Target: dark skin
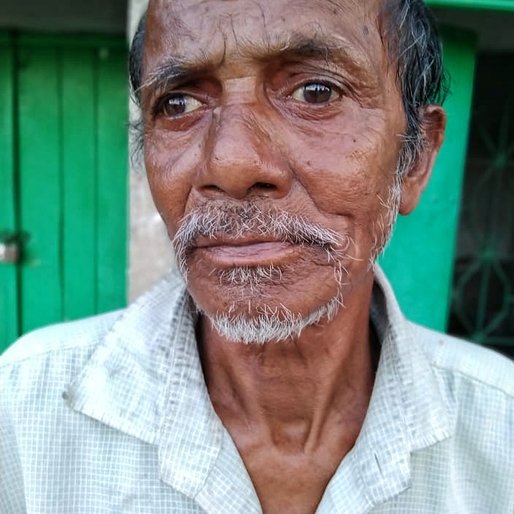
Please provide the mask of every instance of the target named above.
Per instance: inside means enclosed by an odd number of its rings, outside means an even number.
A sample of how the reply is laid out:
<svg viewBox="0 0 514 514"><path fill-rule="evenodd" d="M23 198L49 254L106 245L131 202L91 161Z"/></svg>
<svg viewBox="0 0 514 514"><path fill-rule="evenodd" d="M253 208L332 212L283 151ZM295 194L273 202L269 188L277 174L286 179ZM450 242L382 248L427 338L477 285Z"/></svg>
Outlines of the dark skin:
<svg viewBox="0 0 514 514"><path fill-rule="evenodd" d="M278 0L258 2L247 0L151 0L147 19L142 100L145 129L145 163L154 200L172 238L185 215L208 202L231 205L252 200L264 209L275 208L303 217L349 238L351 243L342 261L347 272L343 289L345 307L331 320L307 328L294 340L260 346L229 343L212 327L209 317L231 306L251 316L265 303L272 307L282 304L294 312L306 316L335 296L337 288L332 267L318 250L249 235L244 241L221 239L207 246L200 244L188 257L188 290L204 313L199 324L199 343L208 391L216 411L234 440L252 480L265 513L314 513L336 468L355 443L365 417L373 385L375 364L369 318L373 273L369 266L375 242L384 236L385 199L393 183L405 121L393 65L384 48L378 28L379 2ZM427 145L422 158L409 171L401 186L400 213L407 214L415 207L426 184L443 137L445 118L441 107L431 105L423 110ZM240 285L220 284L214 271L239 266L266 266L271 264L284 269L280 283L266 283L250 298Z"/></svg>

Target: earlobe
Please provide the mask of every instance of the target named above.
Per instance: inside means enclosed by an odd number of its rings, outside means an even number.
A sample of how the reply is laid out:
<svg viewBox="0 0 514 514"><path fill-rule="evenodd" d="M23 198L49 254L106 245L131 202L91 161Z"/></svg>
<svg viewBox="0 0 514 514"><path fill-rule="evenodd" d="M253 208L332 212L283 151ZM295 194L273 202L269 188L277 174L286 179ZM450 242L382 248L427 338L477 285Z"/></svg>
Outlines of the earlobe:
<svg viewBox="0 0 514 514"><path fill-rule="evenodd" d="M422 121L422 128L424 141L423 149L417 161L413 164L405 175L402 181L402 192L399 210L400 214L406 215L412 212L417 205L425 188L428 184L437 155L443 142L446 123L446 115L444 109L438 105L430 105L423 108Z"/></svg>

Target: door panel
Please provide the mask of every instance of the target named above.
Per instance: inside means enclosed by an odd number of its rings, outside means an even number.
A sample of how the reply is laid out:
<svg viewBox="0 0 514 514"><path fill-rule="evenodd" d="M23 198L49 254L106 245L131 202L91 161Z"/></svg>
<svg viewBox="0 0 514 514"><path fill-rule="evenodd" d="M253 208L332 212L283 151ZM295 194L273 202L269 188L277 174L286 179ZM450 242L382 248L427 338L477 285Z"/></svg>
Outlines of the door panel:
<svg viewBox="0 0 514 514"><path fill-rule="evenodd" d="M128 191L127 173L114 172L120 168L121 155L111 150L115 148L127 148L127 86L120 91L120 77L126 82L126 63L114 51L99 51L98 70L98 101L97 194L97 214L99 218L97 240L97 311L102 312L118 307L125 302L126 288L119 285L126 283L127 252L126 237L120 238L119 233L128 231L126 206ZM125 150L123 154L124 159L123 164L125 170L129 167L126 158L129 151Z"/></svg>
<svg viewBox="0 0 514 514"><path fill-rule="evenodd" d="M30 235L26 244L20 278L21 314L21 331L25 332L42 325L59 321L62 313L62 285L60 251L62 186L60 160L60 83L58 73L57 52L55 48L32 48L19 50L18 97L18 141L20 226Z"/></svg>
<svg viewBox="0 0 514 514"><path fill-rule="evenodd" d="M14 39L14 50L8 55L16 57L15 75L10 82L16 85L14 93L16 120L4 124L15 134L10 147L15 150L11 158L16 165L18 191L1 189L1 194L17 205L13 212L19 211L19 228L30 235L24 249L24 259L18 267L18 286L19 298L13 302L3 290L7 287L2 275L2 311L19 303L20 308L15 317L21 325L0 333L0 349L21 333L58 321L75 319L124 306L126 291L127 187L127 144L128 92L126 76L126 51L123 39L114 38L23 36ZM2 120L5 116L7 102L2 102ZM5 153L0 153L0 159L7 159ZM0 94L6 95L3 87Z"/></svg>
<svg viewBox="0 0 514 514"><path fill-rule="evenodd" d="M63 226L62 253L63 257L63 318L68 319L79 318L97 310L96 299L96 241L97 237L96 188L96 175L90 170L95 170L97 137L95 129L96 123L95 109L84 107L96 105L96 82L95 57L90 50L72 50L64 49L61 54L62 78L62 108Z"/></svg>
<svg viewBox="0 0 514 514"><path fill-rule="evenodd" d="M14 172L15 168L14 153L14 62L11 38L7 35L0 34L0 233L17 232L16 213L14 201L15 195L15 187ZM18 335L18 304L17 271L16 265L4 263L0 263L0 353L7 342L12 340Z"/></svg>

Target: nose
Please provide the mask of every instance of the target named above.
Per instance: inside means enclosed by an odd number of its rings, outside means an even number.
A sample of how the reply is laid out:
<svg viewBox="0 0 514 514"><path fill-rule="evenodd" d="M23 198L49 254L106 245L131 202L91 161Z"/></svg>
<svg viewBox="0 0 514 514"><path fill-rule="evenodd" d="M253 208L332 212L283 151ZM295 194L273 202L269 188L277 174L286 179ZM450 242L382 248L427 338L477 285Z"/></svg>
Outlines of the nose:
<svg viewBox="0 0 514 514"><path fill-rule="evenodd" d="M203 195L213 198L219 198L226 195L235 199L242 200L251 197L264 197L276 199L286 196L291 186L291 175L278 148L268 133L257 120L248 107L232 105L222 108L213 114L213 120L206 144L206 159L199 177L198 186Z"/></svg>

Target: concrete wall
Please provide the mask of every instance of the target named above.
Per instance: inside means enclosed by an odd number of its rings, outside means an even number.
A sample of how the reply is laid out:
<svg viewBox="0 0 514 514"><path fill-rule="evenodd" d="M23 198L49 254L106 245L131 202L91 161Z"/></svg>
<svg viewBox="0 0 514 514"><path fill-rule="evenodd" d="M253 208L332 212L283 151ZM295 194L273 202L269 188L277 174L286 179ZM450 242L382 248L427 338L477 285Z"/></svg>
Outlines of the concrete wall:
<svg viewBox="0 0 514 514"><path fill-rule="evenodd" d="M129 298L133 299L157 281L173 264L173 257L169 240L163 223L153 204L142 163L132 166L130 174L130 208L129 279ZM129 5L128 28L129 37L132 38L139 20L147 5L147 0L130 0ZM131 115L135 116L137 111L136 107L131 103Z"/></svg>
<svg viewBox="0 0 514 514"><path fill-rule="evenodd" d="M127 0L90 0L86 2L82 0L22 0L0 0L0 28L66 33L78 33L82 32L97 33L124 34L127 15Z"/></svg>

